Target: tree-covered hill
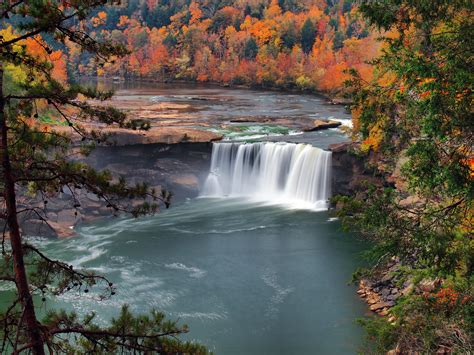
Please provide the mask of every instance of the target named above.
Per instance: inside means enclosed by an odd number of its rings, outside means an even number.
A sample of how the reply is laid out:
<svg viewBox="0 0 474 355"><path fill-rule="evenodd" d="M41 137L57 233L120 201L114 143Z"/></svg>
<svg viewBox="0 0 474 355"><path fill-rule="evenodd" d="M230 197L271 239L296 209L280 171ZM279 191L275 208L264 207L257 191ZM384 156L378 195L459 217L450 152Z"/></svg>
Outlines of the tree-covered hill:
<svg viewBox="0 0 474 355"><path fill-rule="evenodd" d="M82 20L81 25L85 33L100 40L112 40L125 45L131 52L130 56L102 65L87 53L80 51L73 42L66 40L64 46L55 48L63 51L67 58L69 73L97 76L141 77L157 80L183 79L204 82L209 81L235 85L242 84L268 87L293 88L334 92L342 88L346 69L357 68L367 80L371 77L371 68L365 62L375 56L378 46L353 1L347 0L311 0L297 1L293 0L213 1L186 1L131 0L122 2L120 6L108 5L95 10L90 18Z"/></svg>

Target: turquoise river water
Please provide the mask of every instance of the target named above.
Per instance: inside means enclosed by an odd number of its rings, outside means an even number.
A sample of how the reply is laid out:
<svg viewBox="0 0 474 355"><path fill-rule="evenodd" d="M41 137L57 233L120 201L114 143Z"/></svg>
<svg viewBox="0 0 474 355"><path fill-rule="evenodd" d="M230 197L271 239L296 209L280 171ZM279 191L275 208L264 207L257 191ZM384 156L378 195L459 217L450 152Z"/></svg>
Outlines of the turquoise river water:
<svg viewBox="0 0 474 355"><path fill-rule="evenodd" d="M59 255L77 267L86 267L105 274L118 286L118 293L111 300L97 301L80 295L70 294L54 305L76 310L80 315L95 308L99 320L104 322L119 311L120 304L129 303L135 312L145 312L152 308L162 310L172 319L178 319L191 327L187 338L204 343L217 354L351 354L357 351L363 337L362 331L353 319L363 314L366 308L356 295L354 287L348 285L351 273L360 262L359 254L363 247L352 235L341 233L339 222L328 217L328 213L286 209L276 206L250 203L240 199L194 199L153 217L138 219L115 219L81 227L80 237L68 240L44 242L49 254Z"/></svg>

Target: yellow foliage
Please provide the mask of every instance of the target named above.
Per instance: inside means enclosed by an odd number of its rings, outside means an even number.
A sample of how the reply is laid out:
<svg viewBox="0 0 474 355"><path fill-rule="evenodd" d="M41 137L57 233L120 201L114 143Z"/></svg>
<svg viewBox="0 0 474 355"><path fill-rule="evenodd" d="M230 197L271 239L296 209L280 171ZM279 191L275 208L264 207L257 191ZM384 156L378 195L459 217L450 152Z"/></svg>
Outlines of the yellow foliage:
<svg viewBox="0 0 474 355"><path fill-rule="evenodd" d="M369 132L369 136L362 142L361 146L361 150L365 152L369 151L371 149L375 151L377 151L379 148L384 136L383 124L381 121L377 121L372 128L371 128Z"/></svg>
<svg viewBox="0 0 474 355"><path fill-rule="evenodd" d="M299 88L304 90L311 89L313 86L313 84L310 78L304 75L300 75L296 80L296 84Z"/></svg>
<svg viewBox="0 0 474 355"><path fill-rule="evenodd" d="M351 108L352 120L353 128L354 132L359 132L360 130L360 118L362 111L361 107L359 106L354 106Z"/></svg>

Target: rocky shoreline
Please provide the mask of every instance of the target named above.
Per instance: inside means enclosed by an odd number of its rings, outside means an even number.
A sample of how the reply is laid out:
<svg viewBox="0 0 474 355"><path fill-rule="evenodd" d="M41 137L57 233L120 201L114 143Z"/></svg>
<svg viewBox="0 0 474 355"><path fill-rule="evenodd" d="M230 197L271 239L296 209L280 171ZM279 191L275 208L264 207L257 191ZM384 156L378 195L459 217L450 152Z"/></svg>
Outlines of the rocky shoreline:
<svg viewBox="0 0 474 355"><path fill-rule="evenodd" d="M196 197L208 171L212 148L212 144L207 142L195 143L187 143L171 144L149 144L101 147L96 148L84 161L97 170L109 170L115 178L125 177L128 184L146 183L158 193L163 190L173 192L172 203L179 203L188 198ZM40 236L52 238L65 238L75 236L74 227L79 224L113 216L116 212L107 203L96 195L85 190L72 187L64 187L62 191L53 196L29 196L26 192L20 193L18 208L30 211L21 214L19 223L23 233L30 236ZM127 202L127 207L132 207L142 201L132 200Z"/></svg>
<svg viewBox="0 0 474 355"><path fill-rule="evenodd" d="M332 158L333 177L333 195L338 195L353 196L360 192L365 191L367 183L378 185L386 184L385 178L377 174L375 169L368 168L365 159L356 154L358 147L357 143L342 143L330 145L329 150L333 153ZM390 313L390 309L396 304L397 299L411 292L413 288L413 283L407 282L400 285L398 272L399 273L401 266L399 260L393 259L386 264L379 268L378 272L371 279L363 278L359 281L357 293L363 301L367 303L369 310L380 316L387 316L389 322L395 322L395 317ZM336 204L331 207L338 211L341 207Z"/></svg>
<svg viewBox="0 0 474 355"><path fill-rule="evenodd" d="M402 296L408 294L413 289L413 284L409 283L405 283L400 286L397 274L400 270L400 265L399 260L392 259L384 268L384 270L377 278L371 279L364 278L359 281L357 294L368 304L370 310L381 316L388 316L388 320L391 322L395 321L395 317L390 314L390 309L396 304L396 300Z"/></svg>

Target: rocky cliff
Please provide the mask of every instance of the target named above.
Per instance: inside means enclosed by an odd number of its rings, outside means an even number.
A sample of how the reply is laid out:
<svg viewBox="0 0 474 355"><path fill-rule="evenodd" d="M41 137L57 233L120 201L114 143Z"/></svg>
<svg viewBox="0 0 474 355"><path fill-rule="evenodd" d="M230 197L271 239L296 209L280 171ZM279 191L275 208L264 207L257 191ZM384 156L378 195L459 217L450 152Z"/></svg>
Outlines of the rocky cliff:
<svg viewBox="0 0 474 355"><path fill-rule="evenodd" d="M171 204L176 204L188 198L196 197L209 169L212 147L212 143L180 143L176 144L151 144L99 147L93 151L91 155L87 157L86 162L97 170L109 170L116 178L124 177L129 185L145 182L157 191L166 190L172 192ZM19 208L29 206L30 211L23 213L20 217L20 223L22 230L25 235L35 236L39 235L47 237L68 237L74 235L73 227L82 222L113 215L114 211L106 203L95 195L84 190L72 188L64 188L58 195L47 199L39 196L30 197L25 191L19 201ZM130 201L131 206L139 201Z"/></svg>
<svg viewBox="0 0 474 355"><path fill-rule="evenodd" d="M349 142L329 145L329 149L332 153L332 195L345 195L347 196L356 194L357 192L366 190L367 184L380 184L384 183L382 178L378 175L376 173L375 169L368 168L366 164L367 160L356 153L356 144Z"/></svg>

